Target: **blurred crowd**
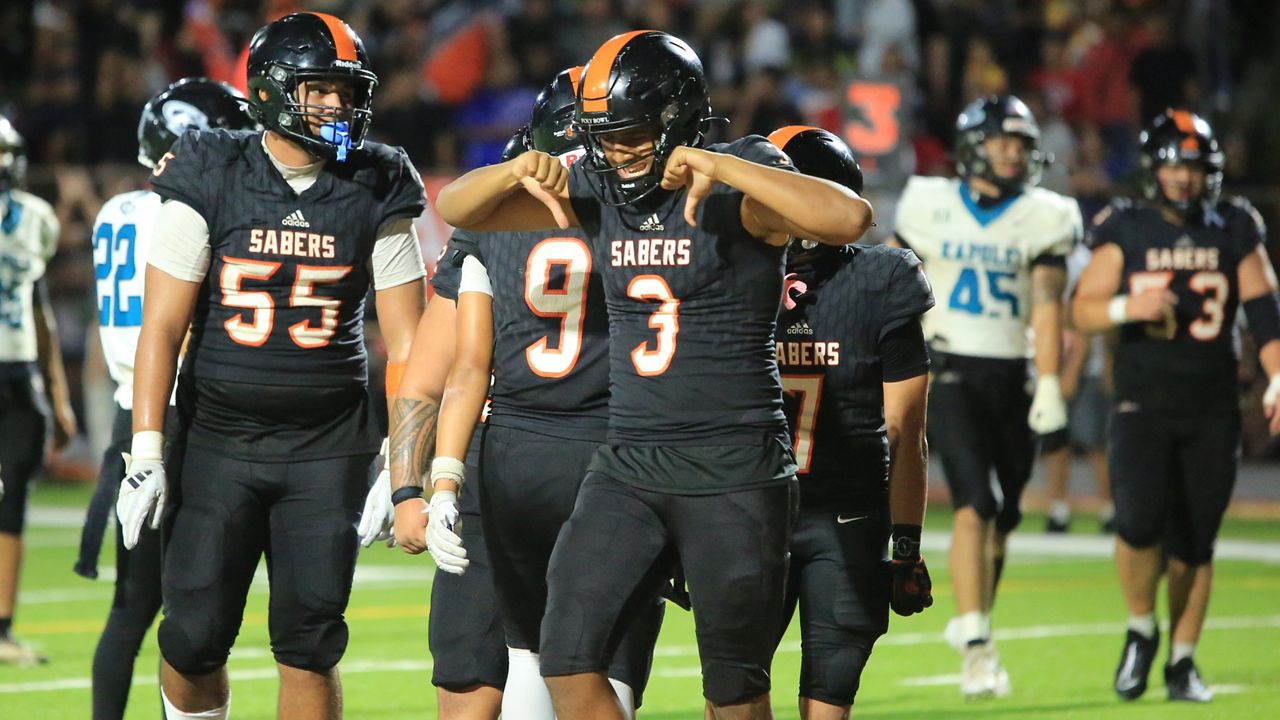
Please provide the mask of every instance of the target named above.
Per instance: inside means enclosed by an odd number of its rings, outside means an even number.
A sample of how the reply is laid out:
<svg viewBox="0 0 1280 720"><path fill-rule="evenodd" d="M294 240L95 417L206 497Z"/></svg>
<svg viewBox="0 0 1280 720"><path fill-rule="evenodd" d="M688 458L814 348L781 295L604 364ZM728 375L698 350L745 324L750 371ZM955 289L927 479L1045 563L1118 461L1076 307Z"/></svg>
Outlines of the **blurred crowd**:
<svg viewBox="0 0 1280 720"><path fill-rule="evenodd" d="M642 27L664 30L688 40L705 63L723 140L801 122L845 134L860 133L870 148L892 123L892 162L902 167L872 192L886 227L893 196L907 173L949 174L953 120L963 103L982 95L1013 91L1027 101L1040 120L1044 149L1056 156L1041 184L1078 198L1087 218L1112 196L1130 192L1136 135L1145 121L1169 105L1193 109L1213 121L1227 153L1227 190L1249 195L1275 228L1280 227L1280 95L1275 92L1275 68L1280 67L1280 4L1267 0L481 0L37 0L0 6L0 112L11 118L29 143L31 188L55 204L65 233L50 275L70 376L77 379L95 340L90 226L103 199L145 182L145 171L135 164L137 113L147 98L179 76L204 75L243 87L248 40L258 26L298 9L341 15L362 35L380 78L371 138L404 146L428 179L496 161L506 140L525 119L537 90L563 67L585 63L598 45L618 32ZM887 115L851 82L870 79L895 89Z"/></svg>

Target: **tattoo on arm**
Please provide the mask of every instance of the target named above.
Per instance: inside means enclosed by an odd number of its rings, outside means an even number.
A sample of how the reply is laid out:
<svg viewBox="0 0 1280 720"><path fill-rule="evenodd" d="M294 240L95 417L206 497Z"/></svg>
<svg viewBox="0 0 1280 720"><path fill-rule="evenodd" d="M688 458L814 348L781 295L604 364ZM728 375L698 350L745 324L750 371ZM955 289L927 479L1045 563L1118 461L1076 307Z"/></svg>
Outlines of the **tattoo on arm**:
<svg viewBox="0 0 1280 720"><path fill-rule="evenodd" d="M1066 283L1066 275L1065 270L1058 268L1042 268L1037 272L1033 272L1032 285L1032 306L1038 305L1061 302Z"/></svg>
<svg viewBox="0 0 1280 720"><path fill-rule="evenodd" d="M437 401L397 397L393 403L390 418L391 433L389 461L392 469L392 488L411 487L425 487L436 440L439 405Z"/></svg>

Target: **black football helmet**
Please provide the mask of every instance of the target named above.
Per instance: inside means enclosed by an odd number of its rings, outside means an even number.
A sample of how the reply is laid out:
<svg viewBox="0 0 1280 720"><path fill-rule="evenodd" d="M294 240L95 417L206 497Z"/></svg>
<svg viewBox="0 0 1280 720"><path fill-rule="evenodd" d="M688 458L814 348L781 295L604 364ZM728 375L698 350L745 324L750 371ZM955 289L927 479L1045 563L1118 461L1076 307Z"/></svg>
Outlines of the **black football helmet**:
<svg viewBox="0 0 1280 720"><path fill-rule="evenodd" d="M511 136L502 150L501 161L505 162L514 159L525 152L530 149L530 131L528 125L521 127Z"/></svg>
<svg viewBox="0 0 1280 720"><path fill-rule="evenodd" d="M0 194L6 193L17 187L22 187L25 183L27 164L27 158L25 141L6 117L0 114Z"/></svg>
<svg viewBox="0 0 1280 720"><path fill-rule="evenodd" d="M677 145L701 145L711 112L708 91L701 61L684 41L660 31L640 30L618 35L605 42L595 53L585 68L578 90L574 119L575 130L584 138L588 171L598 177L597 194L603 203L615 206L635 202L658 190L667 158ZM652 165L644 175L623 180L618 171L646 158L639 158L619 167L609 163L600 141L601 135L639 127L651 128L655 136Z"/></svg>
<svg viewBox="0 0 1280 720"><path fill-rule="evenodd" d="M1053 160L1039 148L1040 133L1034 116L1025 104L1014 95L988 97L971 102L957 117L955 156L958 174L964 178L977 177L992 183L1005 195L1014 194L1038 183L1045 165ZM998 177L983 145L985 139L1000 135L1011 135L1023 138L1027 146L1027 161L1023 171L1011 178Z"/></svg>
<svg viewBox="0 0 1280 720"><path fill-rule="evenodd" d="M582 140L573 123L577 92L584 67L578 66L563 70L540 92L533 106L529 127L531 148L557 156L583 146Z"/></svg>
<svg viewBox="0 0 1280 720"><path fill-rule="evenodd" d="M304 12L287 15L258 30L250 41L248 64L249 103L261 123L269 129L298 143L314 155L344 161L349 151L361 148L370 125L372 95L378 82L361 39L345 22L329 14ZM320 79L352 82L355 91L351 109L321 127L318 135L312 133L306 117L333 112L330 107L304 104L298 95L301 83Z"/></svg>
<svg viewBox="0 0 1280 720"><path fill-rule="evenodd" d="M150 99L143 108L137 131L139 149L138 163L153 169L182 133L190 128L204 130L219 128L235 130L256 128L257 124L249 113L245 96L228 84L201 77L180 79Z"/></svg>
<svg viewBox="0 0 1280 720"><path fill-rule="evenodd" d="M1168 208L1188 222L1202 218L1207 207L1216 204L1221 191L1225 159L1210 125L1202 118L1188 111L1170 109L1154 119L1140 135L1139 144L1142 189L1147 199ZM1202 166L1205 174L1204 185L1199 196L1180 202L1171 201L1162 190L1157 178L1157 170L1161 165L1186 163Z"/></svg>
<svg viewBox="0 0 1280 720"><path fill-rule="evenodd" d="M788 155L796 168L803 174L820 178L836 183L859 193L863 191L864 177L859 164L846 143L830 132L817 127L794 125L780 128L769 135L768 140ZM787 267L835 259L844 255L844 248L827 245L811 240L793 237L788 243Z"/></svg>

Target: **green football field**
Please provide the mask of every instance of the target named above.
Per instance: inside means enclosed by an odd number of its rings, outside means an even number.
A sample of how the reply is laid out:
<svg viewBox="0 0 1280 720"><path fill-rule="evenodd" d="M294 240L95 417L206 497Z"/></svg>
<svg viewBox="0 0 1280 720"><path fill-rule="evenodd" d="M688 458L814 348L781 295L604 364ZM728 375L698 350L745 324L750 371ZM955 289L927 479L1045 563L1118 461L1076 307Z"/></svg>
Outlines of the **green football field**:
<svg viewBox="0 0 1280 720"><path fill-rule="evenodd" d="M1109 687L1121 646L1124 614L1108 553L1109 542L1093 533L1095 522L1081 517L1077 531L1064 540L1047 541L1039 532L1043 519L1030 516L1024 526L1022 552L1011 558L995 615L998 646L1014 685L1010 698L966 703L958 693L959 657L941 641L941 631L952 610L944 558L946 513L933 511L926 540L937 601L932 610L911 619L894 617L890 633L880 641L865 674L854 717L913 718L1277 718L1280 710L1280 522L1256 520L1227 521L1209 623L1197 656L1203 673L1219 695L1210 707L1173 706L1163 700L1163 682L1157 665L1147 698L1122 706ZM88 497L88 489L45 485L35 497L17 632L53 658L39 668L0 667L0 718L5 720L88 719L89 675L93 650L111 599L110 580L85 581L71 572L78 535L77 517ZM425 555L413 558L377 545L362 554L348 618L352 639L342 666L348 718L427 718L435 716L426 638L431 563ZM690 615L670 606L642 713L643 718L701 718L700 677ZM255 585L230 668L233 680L233 719L274 719L276 680L267 640L265 582ZM800 657L797 629L794 624L774 662L775 707L779 718L796 718L795 693ZM155 669L158 658L153 636L148 638L137 666L129 718L156 718L159 714ZM103 570L113 566L104 553Z"/></svg>

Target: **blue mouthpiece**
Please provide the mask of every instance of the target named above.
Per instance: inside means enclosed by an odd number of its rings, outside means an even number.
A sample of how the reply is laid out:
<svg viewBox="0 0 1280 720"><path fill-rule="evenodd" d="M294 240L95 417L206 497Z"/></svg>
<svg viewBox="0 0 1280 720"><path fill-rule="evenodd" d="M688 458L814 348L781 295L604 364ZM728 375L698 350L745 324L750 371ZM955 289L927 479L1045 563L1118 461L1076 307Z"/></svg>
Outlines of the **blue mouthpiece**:
<svg viewBox="0 0 1280 720"><path fill-rule="evenodd" d="M336 160L340 162L345 161L351 146L348 121L338 121L324 124L320 126L319 133L322 140L336 147Z"/></svg>

